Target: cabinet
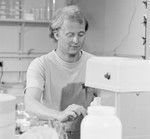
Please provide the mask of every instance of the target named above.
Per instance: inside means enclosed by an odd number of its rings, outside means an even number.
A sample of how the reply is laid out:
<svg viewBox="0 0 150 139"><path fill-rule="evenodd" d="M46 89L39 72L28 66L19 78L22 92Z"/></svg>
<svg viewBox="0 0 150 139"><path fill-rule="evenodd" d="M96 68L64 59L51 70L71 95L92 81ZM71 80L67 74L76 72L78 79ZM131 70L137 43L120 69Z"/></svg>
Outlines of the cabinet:
<svg viewBox="0 0 150 139"><path fill-rule="evenodd" d="M117 105L118 113L122 123L123 127L123 139L149 139L150 137L150 121L149 119L150 115L150 111L149 107L150 103L150 92L136 92L120 93L116 93L118 94L116 98L114 92L109 91L104 91L102 94L102 105L116 106L115 101L117 98Z"/></svg>
<svg viewBox="0 0 150 139"><path fill-rule="evenodd" d="M149 119L150 115L150 111L149 107L150 103L149 98L150 100L150 93L148 92L140 92L136 93L132 93L128 94L120 95L120 110L122 122L124 126L124 139L149 139L150 137L150 123Z"/></svg>

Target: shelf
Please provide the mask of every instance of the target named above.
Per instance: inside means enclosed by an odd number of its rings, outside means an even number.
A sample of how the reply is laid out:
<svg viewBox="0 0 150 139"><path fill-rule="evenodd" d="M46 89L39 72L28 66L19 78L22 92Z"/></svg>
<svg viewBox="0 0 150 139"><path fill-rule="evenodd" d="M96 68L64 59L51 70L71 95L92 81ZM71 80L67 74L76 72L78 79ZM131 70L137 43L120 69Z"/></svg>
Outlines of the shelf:
<svg viewBox="0 0 150 139"><path fill-rule="evenodd" d="M40 24L49 25L50 22L46 20L36 20L38 21L34 20L30 20L16 19L0 19L0 25L2 23L6 24L4 23L11 24L11 23L20 24L24 23L27 24Z"/></svg>
<svg viewBox="0 0 150 139"><path fill-rule="evenodd" d="M49 52L40 52L42 53L38 52L33 52L35 53L32 52L31 54L25 53L11 52L0 52L0 58L30 58L28 59L33 58L35 58L48 53Z"/></svg>

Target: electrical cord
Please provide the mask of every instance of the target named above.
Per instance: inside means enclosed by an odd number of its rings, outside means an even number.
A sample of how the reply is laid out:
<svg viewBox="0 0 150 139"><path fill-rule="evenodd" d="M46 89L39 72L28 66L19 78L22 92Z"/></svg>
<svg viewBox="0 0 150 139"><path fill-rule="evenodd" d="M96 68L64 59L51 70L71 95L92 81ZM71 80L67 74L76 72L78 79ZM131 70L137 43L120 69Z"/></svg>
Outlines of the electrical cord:
<svg viewBox="0 0 150 139"><path fill-rule="evenodd" d="M116 55L116 50L117 52L118 48L120 48L123 42L127 39L130 34L131 30L131 26L137 10L137 2L134 7L134 9L129 23L128 28L127 34L126 34L120 42L118 46L113 49L113 54Z"/></svg>
<svg viewBox="0 0 150 139"><path fill-rule="evenodd" d="M1 69L0 82L0 84L3 84L2 80L3 76L3 67L4 66L0 67Z"/></svg>

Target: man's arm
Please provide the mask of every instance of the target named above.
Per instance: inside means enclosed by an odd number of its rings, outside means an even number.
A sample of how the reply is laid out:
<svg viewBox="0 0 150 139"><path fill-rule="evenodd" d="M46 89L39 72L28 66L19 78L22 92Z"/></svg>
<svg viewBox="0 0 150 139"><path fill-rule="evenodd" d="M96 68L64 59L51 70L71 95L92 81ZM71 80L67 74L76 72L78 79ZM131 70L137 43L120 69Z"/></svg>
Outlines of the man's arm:
<svg viewBox="0 0 150 139"><path fill-rule="evenodd" d="M79 111L83 111L83 108L80 106L74 105L70 106L63 111L57 111L49 108L45 106L40 102L42 93L42 90L41 90L37 88L31 87L26 89L25 100L25 109L29 112L36 114L39 118L46 120L48 119L52 119L52 120L54 119L58 120L62 122L66 121L70 118L75 118L79 115L80 115L81 112Z"/></svg>
<svg viewBox="0 0 150 139"><path fill-rule="evenodd" d="M24 102L25 102L25 107L26 111L30 112L35 114L41 118L45 119L52 118L52 119L58 117L56 116L60 113L58 111L51 109L50 109L45 106L40 102L42 93L42 90L38 89L40 88L29 87L31 88L27 88L26 91Z"/></svg>

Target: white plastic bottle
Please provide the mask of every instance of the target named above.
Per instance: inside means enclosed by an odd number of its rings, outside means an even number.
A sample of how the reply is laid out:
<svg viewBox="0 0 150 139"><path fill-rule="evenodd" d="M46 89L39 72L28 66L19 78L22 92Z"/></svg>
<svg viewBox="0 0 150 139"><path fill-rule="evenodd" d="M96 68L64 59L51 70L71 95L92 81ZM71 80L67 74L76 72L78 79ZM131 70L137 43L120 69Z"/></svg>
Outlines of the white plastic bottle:
<svg viewBox="0 0 150 139"><path fill-rule="evenodd" d="M96 105L98 106L92 106L88 107L88 115L83 118L81 125L81 139L122 139L122 127L121 123L119 119L116 115L115 109L114 107L106 106L100 106Z"/></svg>

